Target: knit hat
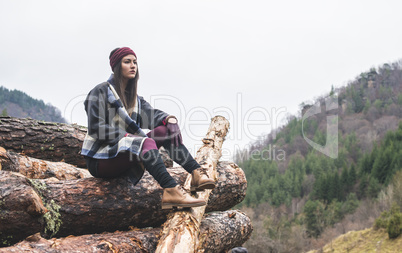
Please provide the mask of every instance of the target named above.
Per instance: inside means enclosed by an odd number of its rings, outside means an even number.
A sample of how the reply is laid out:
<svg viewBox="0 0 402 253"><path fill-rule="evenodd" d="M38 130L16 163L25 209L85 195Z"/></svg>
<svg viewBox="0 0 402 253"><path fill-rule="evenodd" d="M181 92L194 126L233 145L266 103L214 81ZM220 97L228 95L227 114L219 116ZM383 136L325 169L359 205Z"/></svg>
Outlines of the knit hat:
<svg viewBox="0 0 402 253"><path fill-rule="evenodd" d="M110 64L112 70L113 72L114 67L119 63L122 58L130 54L134 55L136 58L136 55L133 50L127 47L122 47L112 51L111 55L109 56Z"/></svg>

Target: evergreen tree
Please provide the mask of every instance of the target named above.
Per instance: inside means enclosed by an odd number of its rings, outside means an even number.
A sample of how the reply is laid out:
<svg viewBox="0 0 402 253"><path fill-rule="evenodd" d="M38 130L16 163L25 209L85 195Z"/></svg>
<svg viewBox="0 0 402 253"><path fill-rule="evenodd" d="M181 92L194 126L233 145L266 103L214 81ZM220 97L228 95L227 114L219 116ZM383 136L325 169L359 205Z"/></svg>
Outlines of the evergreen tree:
<svg viewBox="0 0 402 253"><path fill-rule="evenodd" d="M365 105L363 109L363 112L366 114L370 108L371 107L371 103L369 99L367 99Z"/></svg>
<svg viewBox="0 0 402 253"><path fill-rule="evenodd" d="M385 183L387 178L388 178L390 173L392 170L391 164L392 164L393 157L393 153L392 146L387 146L389 147L385 147L385 150L381 151L377 158L374 161L372 174L381 184Z"/></svg>
<svg viewBox="0 0 402 253"><path fill-rule="evenodd" d="M347 167L345 167L342 171L341 177L340 182L341 180L341 192L340 196L342 201L345 199L346 193L350 191L351 185L349 183L349 172Z"/></svg>
<svg viewBox="0 0 402 253"><path fill-rule="evenodd" d="M301 182L299 174L296 174L293 180L292 187L292 197L297 198L297 197L301 197L301 188L302 180Z"/></svg>
<svg viewBox="0 0 402 253"><path fill-rule="evenodd" d="M322 204L318 200L316 201L308 200L305 205L304 208L305 219L307 230L307 234L311 237L317 237L320 235L324 228L324 224L323 219L324 208Z"/></svg>
<svg viewBox="0 0 402 253"><path fill-rule="evenodd" d="M8 108L4 108L2 112L1 116L6 117L4 116L8 116L7 109Z"/></svg>
<svg viewBox="0 0 402 253"><path fill-rule="evenodd" d="M355 162L359 159L360 155L360 150L357 137L355 132L351 132L353 133L347 135L345 139L345 143L344 144L349 154L349 155L353 160Z"/></svg>
<svg viewBox="0 0 402 253"><path fill-rule="evenodd" d="M334 200L339 200L340 198L340 194L341 186L339 176L337 172L335 172L333 176L329 176L328 185L329 190L328 197L328 203L330 203Z"/></svg>
<svg viewBox="0 0 402 253"><path fill-rule="evenodd" d="M368 182L367 191L367 196L371 198L376 198L379 191L380 191L381 187L381 186L376 178L372 177L371 176Z"/></svg>
<svg viewBox="0 0 402 253"><path fill-rule="evenodd" d="M347 197L343 207L346 214L350 214L354 212L359 205L359 202L355 193L350 193Z"/></svg>
<svg viewBox="0 0 402 253"><path fill-rule="evenodd" d="M351 188L356 182L357 178L357 174L356 169L354 164L352 163L349 175L349 180L348 184L350 185Z"/></svg>
<svg viewBox="0 0 402 253"><path fill-rule="evenodd" d="M354 112L358 113L362 111L364 107L365 104L363 100L363 87L361 87L356 91L354 87L352 85L352 97L354 104Z"/></svg>
<svg viewBox="0 0 402 253"><path fill-rule="evenodd" d="M359 197L360 199L365 197L366 195L368 183L368 178L367 174L363 174L361 177L359 184Z"/></svg>
<svg viewBox="0 0 402 253"><path fill-rule="evenodd" d="M328 176L324 175L323 175L316 179L316 180L313 187L313 196L316 198L325 202L328 202L329 200L329 192L330 186L328 183L329 181Z"/></svg>
<svg viewBox="0 0 402 253"><path fill-rule="evenodd" d="M363 173L367 174L371 173L375 157L377 154L377 149L376 151L371 153L372 154L364 154L361 160L361 167L360 174L364 174Z"/></svg>
<svg viewBox="0 0 402 253"><path fill-rule="evenodd" d="M247 196L245 200L246 200L246 205L248 206L255 207L258 203L258 199L254 190L250 189L251 191L245 196Z"/></svg>
<svg viewBox="0 0 402 253"><path fill-rule="evenodd" d="M389 239L393 239L399 237L402 233L402 213L400 212L400 208L394 201L393 203L390 212L390 217L387 226L387 230L389 237Z"/></svg>
<svg viewBox="0 0 402 253"><path fill-rule="evenodd" d="M347 152L345 148L344 147L340 147L342 148L339 148L338 156L334 161L335 166L339 169L339 168L343 168L347 166Z"/></svg>

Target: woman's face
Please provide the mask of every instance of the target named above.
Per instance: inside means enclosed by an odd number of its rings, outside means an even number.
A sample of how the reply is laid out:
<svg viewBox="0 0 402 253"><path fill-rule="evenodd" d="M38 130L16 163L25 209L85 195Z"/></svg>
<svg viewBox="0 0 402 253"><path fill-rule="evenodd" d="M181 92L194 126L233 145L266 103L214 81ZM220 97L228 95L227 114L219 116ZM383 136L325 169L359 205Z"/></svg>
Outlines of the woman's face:
<svg viewBox="0 0 402 253"><path fill-rule="evenodd" d="M138 67L137 64L137 60L135 56L130 54L122 58L121 65L121 73L122 77L128 80L131 79L135 78L137 71Z"/></svg>

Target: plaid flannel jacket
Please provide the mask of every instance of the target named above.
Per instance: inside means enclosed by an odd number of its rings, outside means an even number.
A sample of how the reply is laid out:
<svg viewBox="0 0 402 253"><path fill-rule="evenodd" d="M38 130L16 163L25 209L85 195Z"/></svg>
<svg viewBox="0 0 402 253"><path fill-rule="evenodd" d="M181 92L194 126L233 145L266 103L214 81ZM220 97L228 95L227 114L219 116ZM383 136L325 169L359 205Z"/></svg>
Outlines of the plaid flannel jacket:
<svg viewBox="0 0 402 253"><path fill-rule="evenodd" d="M153 108L143 97L137 96L137 105L130 117L122 104L117 94L114 90L111 76L108 81L98 85L90 91L84 103L88 118L88 130L82 146L81 154L88 157L99 159L107 159L116 157L119 152L125 150L137 155L140 153L144 139L148 138L142 130L142 128L152 129L163 124L164 119L169 115L158 109ZM127 132L135 136L126 136Z"/></svg>

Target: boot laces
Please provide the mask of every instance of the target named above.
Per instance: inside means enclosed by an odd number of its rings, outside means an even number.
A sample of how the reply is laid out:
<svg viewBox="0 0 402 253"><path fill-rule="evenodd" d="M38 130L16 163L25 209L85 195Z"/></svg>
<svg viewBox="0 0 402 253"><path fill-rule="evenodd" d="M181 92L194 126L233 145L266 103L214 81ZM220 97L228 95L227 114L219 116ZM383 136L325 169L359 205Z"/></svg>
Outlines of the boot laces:
<svg viewBox="0 0 402 253"><path fill-rule="evenodd" d="M184 194L189 194L189 191L185 189L182 185L178 185L180 186L178 187L180 191Z"/></svg>
<svg viewBox="0 0 402 253"><path fill-rule="evenodd" d="M209 177L208 172L207 174L207 169L202 167L198 168L198 169L201 175L202 174L203 174Z"/></svg>

